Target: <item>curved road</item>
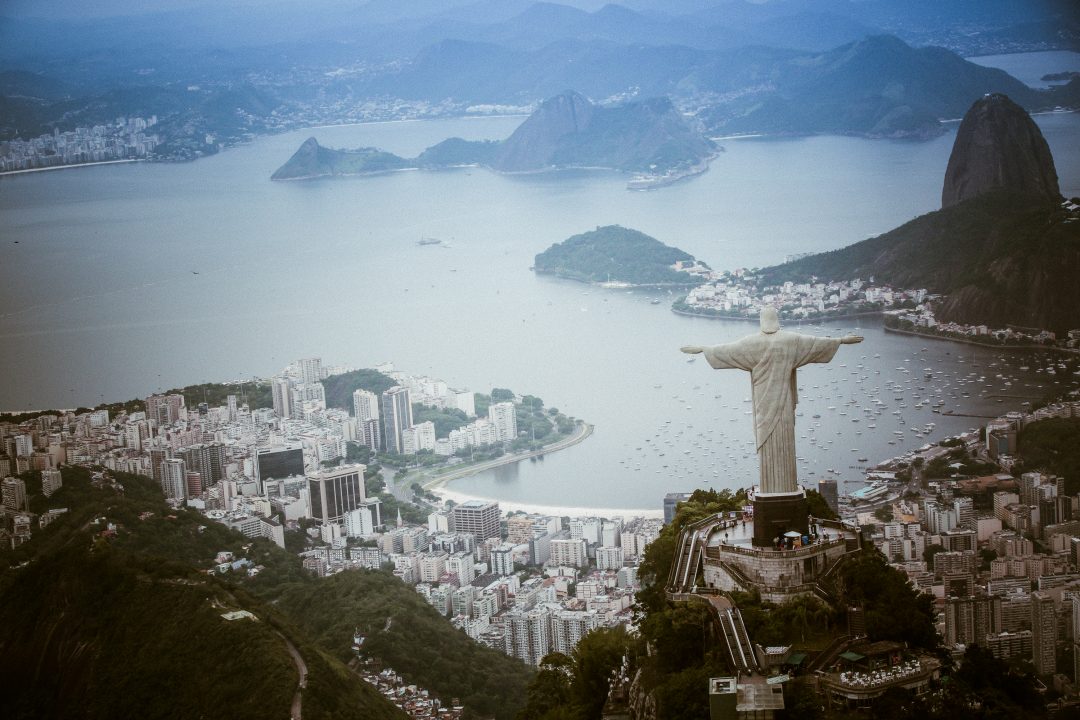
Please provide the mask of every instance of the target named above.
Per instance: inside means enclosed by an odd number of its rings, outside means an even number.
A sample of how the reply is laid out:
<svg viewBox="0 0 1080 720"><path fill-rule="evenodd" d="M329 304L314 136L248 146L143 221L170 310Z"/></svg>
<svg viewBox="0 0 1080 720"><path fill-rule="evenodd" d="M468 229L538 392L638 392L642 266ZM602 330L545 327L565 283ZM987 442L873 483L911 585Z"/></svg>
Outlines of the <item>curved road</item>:
<svg viewBox="0 0 1080 720"><path fill-rule="evenodd" d="M297 669L299 677L298 686L293 698L290 716L292 720L301 720L302 714L302 691L306 687L307 673L307 667L305 662L297 649L289 639L285 637L281 632L276 633L283 639Z"/></svg>

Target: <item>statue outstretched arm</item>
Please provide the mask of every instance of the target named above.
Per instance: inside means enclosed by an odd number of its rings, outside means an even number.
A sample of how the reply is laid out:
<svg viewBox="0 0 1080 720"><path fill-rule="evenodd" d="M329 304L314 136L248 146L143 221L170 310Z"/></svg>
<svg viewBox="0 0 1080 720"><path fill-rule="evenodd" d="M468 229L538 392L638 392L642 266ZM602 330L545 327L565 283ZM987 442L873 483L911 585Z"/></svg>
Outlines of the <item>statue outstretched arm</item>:
<svg viewBox="0 0 1080 720"><path fill-rule="evenodd" d="M841 344L854 344L861 343L865 339L861 336L853 335L848 335L840 339Z"/></svg>
<svg viewBox="0 0 1080 720"><path fill-rule="evenodd" d="M691 346L687 345L680 348L681 352L688 354L699 354L704 352L705 348L701 346Z"/></svg>

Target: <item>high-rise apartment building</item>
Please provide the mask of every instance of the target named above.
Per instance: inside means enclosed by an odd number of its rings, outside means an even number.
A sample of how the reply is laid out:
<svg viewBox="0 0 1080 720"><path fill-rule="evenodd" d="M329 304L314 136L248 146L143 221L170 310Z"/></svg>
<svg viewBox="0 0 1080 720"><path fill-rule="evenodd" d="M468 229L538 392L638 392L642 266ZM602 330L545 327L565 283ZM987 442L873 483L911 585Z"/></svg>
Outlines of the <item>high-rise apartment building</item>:
<svg viewBox="0 0 1080 720"><path fill-rule="evenodd" d="M186 464L184 460L179 458L168 458L161 463L161 484L164 495L168 499L184 500L187 496L187 487Z"/></svg>
<svg viewBox="0 0 1080 720"><path fill-rule="evenodd" d="M42 485L42 491L45 496L49 497L62 487L62 478L60 470L52 469L42 471L41 475Z"/></svg>
<svg viewBox="0 0 1080 720"><path fill-rule="evenodd" d="M451 510L449 519L451 532L472 534L476 539L477 543L481 543L488 538L500 538L500 526L501 512L497 502L474 500L469 500L454 506Z"/></svg>
<svg viewBox="0 0 1080 720"><path fill-rule="evenodd" d="M567 567L585 567L588 563L586 541L582 538L575 539L571 538L558 538L550 541L550 556L549 563L554 566Z"/></svg>
<svg viewBox="0 0 1080 720"><path fill-rule="evenodd" d="M289 477L304 476L305 468L302 446L294 446L259 448L254 455L255 465L254 471L260 486L270 479L282 480Z"/></svg>
<svg viewBox="0 0 1080 720"><path fill-rule="evenodd" d="M596 550L596 567L600 570L617 570L623 567L624 561L624 553L622 547L599 546Z"/></svg>
<svg viewBox="0 0 1080 720"><path fill-rule="evenodd" d="M946 646L950 648L958 644L968 645L978 644L984 647L987 635L998 634L1002 631L1001 596L978 596L976 597L951 597L947 599L945 608Z"/></svg>
<svg viewBox="0 0 1080 720"><path fill-rule="evenodd" d="M159 447L155 446L150 448L148 453L151 475L154 482L159 486L164 487L162 471L162 463L173 455L169 447Z"/></svg>
<svg viewBox="0 0 1080 720"><path fill-rule="evenodd" d="M542 658L551 651L551 613L545 608L537 608L528 611L512 610L505 615L505 633L504 638L506 654L519 659L534 666L538 666Z"/></svg>
<svg viewBox="0 0 1080 720"><path fill-rule="evenodd" d="M308 476L311 507L311 516L322 523L342 523L346 514L360 507L365 498L364 476L365 466L361 464L352 464L319 471Z"/></svg>
<svg viewBox="0 0 1080 720"><path fill-rule="evenodd" d="M488 411L488 418L494 427L497 441L501 442L514 440L517 436L516 408L512 402L501 402L490 405Z"/></svg>
<svg viewBox="0 0 1080 720"><path fill-rule="evenodd" d="M322 380L324 376L321 362L321 358L305 358L297 360L295 364L303 383L307 384L318 383Z"/></svg>
<svg viewBox="0 0 1080 720"><path fill-rule="evenodd" d="M504 543L490 550L490 562L491 572L496 575L507 576L514 574L513 546L509 543Z"/></svg>
<svg viewBox="0 0 1080 720"><path fill-rule="evenodd" d="M406 388L399 386L394 386L383 393L381 399L381 412L383 432L383 449L387 451L400 454L404 454L404 430L412 426L413 422L410 394Z"/></svg>
<svg viewBox="0 0 1080 720"><path fill-rule="evenodd" d="M517 515L507 518L507 541L513 544L518 544L527 543L534 535L534 519L527 515Z"/></svg>
<svg viewBox="0 0 1080 720"><path fill-rule="evenodd" d="M431 420L416 425L411 426L402 431L403 454L409 455L424 451L434 451L436 440L435 426Z"/></svg>
<svg viewBox="0 0 1080 720"><path fill-rule="evenodd" d="M600 625L598 613L594 610L588 611L578 611L560 610L552 613L551 619L552 651L570 655L580 641L587 633Z"/></svg>
<svg viewBox="0 0 1080 720"><path fill-rule="evenodd" d="M352 395L354 414L358 422L374 419L379 420L379 405L378 396L368 390L358 389Z"/></svg>
<svg viewBox="0 0 1080 720"><path fill-rule="evenodd" d="M16 511L28 510L28 502L25 484L22 479L14 477L9 477L4 479L0 485L0 494L3 506L9 510Z"/></svg>
<svg viewBox="0 0 1080 720"><path fill-rule="evenodd" d="M28 457L33 454L33 437L29 434L14 435L13 450L12 454L16 457Z"/></svg>
<svg viewBox="0 0 1080 720"><path fill-rule="evenodd" d="M227 457L225 447L220 443L200 444L179 449L177 456L185 460L187 472L197 472L201 476L201 488L208 488L224 479L224 470L227 463Z"/></svg>
<svg viewBox="0 0 1080 720"><path fill-rule="evenodd" d="M1045 592L1034 592L1031 596L1032 626L1033 658L1035 670L1038 675L1050 675L1056 673L1056 651L1057 623L1053 597Z"/></svg>
<svg viewBox="0 0 1080 720"><path fill-rule="evenodd" d="M185 401L183 395L176 394L168 395L152 395L146 398L145 402L147 419L155 423L160 427L174 423L181 419L185 410Z"/></svg>
<svg viewBox="0 0 1080 720"><path fill-rule="evenodd" d="M1073 628L1073 658L1074 682L1080 681L1080 598L1074 596L1071 602L1071 608Z"/></svg>
<svg viewBox="0 0 1080 720"><path fill-rule="evenodd" d="M353 411L356 421L356 441L373 450L379 450L382 446L382 433L380 420L379 397L369 391L358 389L352 395Z"/></svg>
<svg viewBox="0 0 1080 720"><path fill-rule="evenodd" d="M292 402L291 387L291 383L288 377L282 376L278 376L271 379L271 386L273 409L275 416L279 418L291 417L292 413L291 400Z"/></svg>

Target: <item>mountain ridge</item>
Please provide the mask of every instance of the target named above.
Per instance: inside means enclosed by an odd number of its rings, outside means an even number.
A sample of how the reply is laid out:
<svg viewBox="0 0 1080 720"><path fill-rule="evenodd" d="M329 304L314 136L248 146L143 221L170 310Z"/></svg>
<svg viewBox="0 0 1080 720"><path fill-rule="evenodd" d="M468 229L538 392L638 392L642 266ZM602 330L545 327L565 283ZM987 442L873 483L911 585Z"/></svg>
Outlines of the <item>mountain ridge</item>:
<svg viewBox="0 0 1080 720"><path fill-rule="evenodd" d="M296 180L341 175L367 174L419 167L432 168L479 164L504 173L527 172L576 167L598 168L663 175L669 172L689 174L703 170L703 165L715 152L715 144L689 126L666 97L633 101L611 107L598 106L576 91L565 91L543 102L504 142L469 141L452 137L427 149L414 159L407 159L372 148L337 150L322 147L314 137L308 138L285 164L272 173L272 180Z"/></svg>

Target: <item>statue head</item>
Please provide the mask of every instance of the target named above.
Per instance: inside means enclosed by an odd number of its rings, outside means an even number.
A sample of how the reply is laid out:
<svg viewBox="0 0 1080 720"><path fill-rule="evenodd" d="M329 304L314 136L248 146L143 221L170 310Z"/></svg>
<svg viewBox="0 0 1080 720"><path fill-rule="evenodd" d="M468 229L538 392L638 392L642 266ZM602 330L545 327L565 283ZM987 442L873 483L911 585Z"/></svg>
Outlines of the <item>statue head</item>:
<svg viewBox="0 0 1080 720"><path fill-rule="evenodd" d="M780 328L778 314L775 308L771 306L766 306L761 309L759 317L761 331L766 334L775 334Z"/></svg>

